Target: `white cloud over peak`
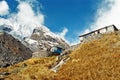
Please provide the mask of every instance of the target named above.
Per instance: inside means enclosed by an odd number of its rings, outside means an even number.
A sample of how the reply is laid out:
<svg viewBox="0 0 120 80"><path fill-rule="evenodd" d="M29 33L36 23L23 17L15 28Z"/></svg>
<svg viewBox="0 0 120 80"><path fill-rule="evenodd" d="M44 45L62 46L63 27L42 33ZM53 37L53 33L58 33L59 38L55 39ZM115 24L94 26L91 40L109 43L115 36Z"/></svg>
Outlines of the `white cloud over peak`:
<svg viewBox="0 0 120 80"><path fill-rule="evenodd" d="M31 3L26 0L26 1L19 0L19 1L17 0L19 4L18 5L17 7L18 11L17 13L11 13L7 14L10 16L6 19L2 18L0 18L0 25L5 25L3 24L11 25L13 30L16 31L11 34L16 34L16 33L23 37L28 37L30 36L32 32L35 27L41 27L44 23L44 15L39 11L41 10L38 10L35 12L32 5L31 6L32 2ZM36 6L36 8L38 7L40 6ZM7 3L6 1L3 2Z"/></svg>
<svg viewBox="0 0 120 80"><path fill-rule="evenodd" d="M68 30L65 26L61 32L56 32L56 35L63 39L64 40L69 44L71 43L66 39L66 35L68 31Z"/></svg>
<svg viewBox="0 0 120 80"><path fill-rule="evenodd" d="M9 7L6 1L2 0L4 1L0 1L0 14L1 16L5 15L9 13Z"/></svg>
<svg viewBox="0 0 120 80"><path fill-rule="evenodd" d="M120 0L104 0L98 9L95 17L95 22L93 22L89 28L88 30L87 28L87 31L91 31L99 28L113 24L118 28L120 29Z"/></svg>
<svg viewBox="0 0 120 80"><path fill-rule="evenodd" d="M23 3L20 3L18 7L19 11L17 15L15 16L18 18L16 18L19 23L24 25L28 25L29 24L30 25L35 24L36 25L40 25L44 23L44 18L43 14L38 13L37 15L36 15L31 6L27 3L21 2Z"/></svg>
<svg viewBox="0 0 120 80"><path fill-rule="evenodd" d="M41 3L37 3L39 2L36 0L14 0L18 2L18 4L16 8L18 10L17 12L9 13L7 16L7 18L2 18L1 16L0 21L0 26L3 25L10 25L10 27L14 30L10 33L16 37L17 35L17 38L22 39L25 37L30 37L32 33L34 28L39 27L41 30L46 31L46 33L47 35L47 31L49 35L49 33L53 34L55 33L53 33L45 26L44 25L44 16L41 12L40 9L41 11ZM65 36L68 31L67 27L66 29L65 27L62 32L57 35L53 35L51 36L56 36L60 37L67 42L66 38L65 37ZM7 3L6 1L3 2Z"/></svg>
<svg viewBox="0 0 120 80"><path fill-rule="evenodd" d="M68 29L66 28L65 27L61 33L59 33L59 35L60 37L64 39L65 39L66 33L67 35Z"/></svg>

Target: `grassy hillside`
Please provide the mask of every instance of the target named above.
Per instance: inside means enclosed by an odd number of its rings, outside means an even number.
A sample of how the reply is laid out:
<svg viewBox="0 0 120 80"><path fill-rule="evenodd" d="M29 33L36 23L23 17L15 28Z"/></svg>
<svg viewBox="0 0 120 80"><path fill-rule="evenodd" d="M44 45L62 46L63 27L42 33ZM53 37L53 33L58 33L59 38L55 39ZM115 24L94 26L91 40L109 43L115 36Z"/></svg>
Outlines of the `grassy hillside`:
<svg viewBox="0 0 120 80"><path fill-rule="evenodd" d="M40 58L33 59L33 58L21 63L15 65L7 68L8 69L0 69L0 72L13 72L10 75L5 77L5 80L43 80L119 80L120 78L120 35L117 31L116 33L112 33L103 35L103 38L86 43L81 45L74 51L68 56L70 56L70 60L65 63L67 64L62 65L57 73L52 72L48 67L54 63L55 61L55 57L44 58L38 59ZM1 77L3 77L2 75Z"/></svg>
<svg viewBox="0 0 120 80"><path fill-rule="evenodd" d="M6 72L11 73L10 75L6 76L0 76L0 78L5 78L5 80L42 80L46 79L44 80L48 79L46 80L51 79L53 79L54 73L55 72L53 72L48 69L51 64L53 64L54 60L55 62L55 57L51 57L49 58L33 58L20 63L13 66L7 67L9 68L4 68L0 69L0 72Z"/></svg>

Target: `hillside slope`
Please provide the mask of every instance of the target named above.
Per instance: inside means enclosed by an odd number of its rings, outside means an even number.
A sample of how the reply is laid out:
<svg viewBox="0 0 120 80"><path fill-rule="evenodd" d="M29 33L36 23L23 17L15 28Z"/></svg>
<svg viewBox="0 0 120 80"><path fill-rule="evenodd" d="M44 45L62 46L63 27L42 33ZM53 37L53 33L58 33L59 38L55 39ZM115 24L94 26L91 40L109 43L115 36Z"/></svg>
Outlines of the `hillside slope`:
<svg viewBox="0 0 120 80"><path fill-rule="evenodd" d="M0 67L2 63L3 64L7 63L11 65L19 62L23 61L32 57L32 51L23 45L19 40L15 38L11 35L5 32L0 32Z"/></svg>
<svg viewBox="0 0 120 80"><path fill-rule="evenodd" d="M65 63L67 64L62 65L57 73L52 72L48 67L54 63L55 61L55 57L43 58L36 58L30 59L26 61L4 69L0 69L0 72L11 72L11 74L7 76L0 76L5 78L5 80L12 80L10 79L17 80L15 79L22 80L119 80L120 78L120 40L120 33L118 32L114 33L112 33L103 35L103 38L86 43L79 46L79 48L78 48L69 55L70 56L70 60ZM17 72L14 71L18 70L17 71ZM21 66L24 65L23 67Z"/></svg>

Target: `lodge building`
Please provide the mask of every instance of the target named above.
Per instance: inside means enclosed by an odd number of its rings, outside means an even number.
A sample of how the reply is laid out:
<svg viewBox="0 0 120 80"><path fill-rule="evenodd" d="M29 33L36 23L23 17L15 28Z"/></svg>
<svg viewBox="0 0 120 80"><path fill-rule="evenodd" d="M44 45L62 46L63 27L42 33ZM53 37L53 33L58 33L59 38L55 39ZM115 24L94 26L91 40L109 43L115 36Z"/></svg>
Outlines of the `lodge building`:
<svg viewBox="0 0 120 80"><path fill-rule="evenodd" d="M83 42L84 42L94 39L96 35L107 33L118 31L118 30L115 25L108 25L110 26L106 26L104 27L93 31L79 36L80 37L80 41Z"/></svg>

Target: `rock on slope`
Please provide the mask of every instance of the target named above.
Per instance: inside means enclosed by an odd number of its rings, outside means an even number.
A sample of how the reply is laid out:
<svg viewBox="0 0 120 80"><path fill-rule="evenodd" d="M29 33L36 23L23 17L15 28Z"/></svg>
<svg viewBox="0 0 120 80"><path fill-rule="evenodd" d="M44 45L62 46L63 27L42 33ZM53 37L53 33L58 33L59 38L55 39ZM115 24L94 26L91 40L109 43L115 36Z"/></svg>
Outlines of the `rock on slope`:
<svg viewBox="0 0 120 80"><path fill-rule="evenodd" d="M0 63L9 63L10 65L13 64L23 61L32 57L32 51L28 48L23 45L20 41L16 39L11 35L5 32L0 32Z"/></svg>

